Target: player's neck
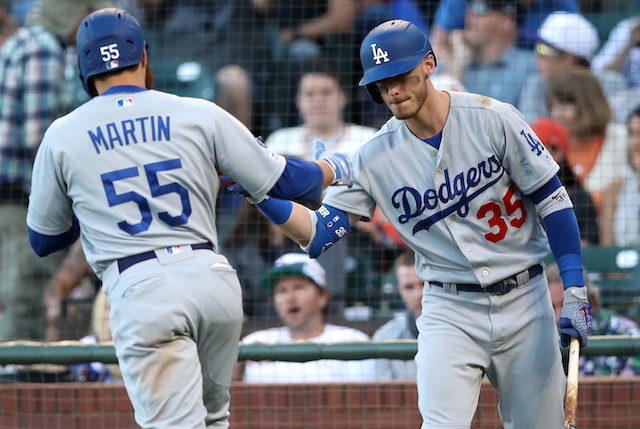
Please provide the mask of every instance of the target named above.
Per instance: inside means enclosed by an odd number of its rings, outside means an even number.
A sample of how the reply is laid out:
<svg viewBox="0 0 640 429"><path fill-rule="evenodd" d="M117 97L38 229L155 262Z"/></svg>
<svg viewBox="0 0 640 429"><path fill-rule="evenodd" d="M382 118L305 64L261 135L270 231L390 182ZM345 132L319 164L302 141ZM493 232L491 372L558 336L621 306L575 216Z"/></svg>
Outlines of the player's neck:
<svg viewBox="0 0 640 429"><path fill-rule="evenodd" d="M94 84L98 94L101 94L111 87L118 86L136 86L144 88L146 87L145 74L145 69L138 67L137 69L131 70L126 70L119 73L109 75L105 80L94 79Z"/></svg>
<svg viewBox="0 0 640 429"><path fill-rule="evenodd" d="M307 340L315 338L321 335L324 331L324 323L321 318L314 321L298 327L293 328L289 328L290 334L292 340Z"/></svg>

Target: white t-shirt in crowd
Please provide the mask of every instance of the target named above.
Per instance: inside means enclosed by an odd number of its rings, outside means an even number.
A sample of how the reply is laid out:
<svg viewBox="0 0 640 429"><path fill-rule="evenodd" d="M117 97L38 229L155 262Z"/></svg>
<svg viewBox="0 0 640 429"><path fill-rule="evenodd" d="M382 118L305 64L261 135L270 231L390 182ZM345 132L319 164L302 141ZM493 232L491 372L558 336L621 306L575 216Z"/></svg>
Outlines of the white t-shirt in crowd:
<svg viewBox="0 0 640 429"><path fill-rule="evenodd" d="M251 360L246 363L243 381L255 383L303 383L326 382L358 382L375 380L375 359L355 361L333 360L318 360L306 362L264 361L257 362ZM307 341L315 343L332 343L366 341L371 340L365 333L352 328L327 324L322 334ZM275 344L292 342L289 329L285 327L278 327L251 333L242 340L242 344L258 343Z"/></svg>

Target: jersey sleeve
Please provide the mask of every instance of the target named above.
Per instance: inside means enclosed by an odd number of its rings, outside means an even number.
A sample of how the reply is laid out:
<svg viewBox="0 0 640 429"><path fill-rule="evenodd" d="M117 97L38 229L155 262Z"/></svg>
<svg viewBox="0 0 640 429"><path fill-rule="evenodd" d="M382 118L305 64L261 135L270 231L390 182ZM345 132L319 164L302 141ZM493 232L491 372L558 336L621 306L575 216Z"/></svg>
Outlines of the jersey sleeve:
<svg viewBox="0 0 640 429"><path fill-rule="evenodd" d="M537 136L518 111L514 107L510 107L502 117L504 136L496 136L492 141L497 142L502 142L503 146L494 148L502 158L503 166L519 189L525 194L530 194L546 184L559 171L559 166Z"/></svg>
<svg viewBox="0 0 640 429"><path fill-rule="evenodd" d="M219 107L219 113L215 115L215 124L214 149L216 160L216 164L222 174L231 177L245 189L248 193L257 198L262 198L274 185L284 170L286 162L285 158L270 149L264 144L257 141L249 130L237 119Z"/></svg>
<svg viewBox="0 0 640 429"><path fill-rule="evenodd" d="M47 133L36 155L34 163L27 216L27 226L37 233L52 236L59 235L68 231L72 225L72 207L70 199L66 196L66 185L60 167L58 156L48 142Z"/></svg>
<svg viewBox="0 0 640 429"><path fill-rule="evenodd" d="M326 196L323 200L323 204L326 204L350 214L359 215L362 220L369 221L372 219L377 204L368 191L370 184L368 177L368 173L365 167L366 163L363 159L362 151L357 151L352 158L353 169L355 179L351 188L343 186L335 186L328 188Z"/></svg>

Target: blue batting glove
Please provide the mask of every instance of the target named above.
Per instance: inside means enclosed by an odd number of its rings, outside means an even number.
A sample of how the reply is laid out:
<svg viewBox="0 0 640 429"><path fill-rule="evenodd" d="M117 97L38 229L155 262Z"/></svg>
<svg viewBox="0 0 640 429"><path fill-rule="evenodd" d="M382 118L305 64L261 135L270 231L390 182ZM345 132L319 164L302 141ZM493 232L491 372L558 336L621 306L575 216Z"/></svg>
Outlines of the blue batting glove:
<svg viewBox="0 0 640 429"><path fill-rule="evenodd" d="M564 301L559 322L559 326L560 340L563 347L567 347L572 337L578 338L581 348L587 346L589 331L591 327L592 319L591 306L588 301L586 287L577 287L573 286L568 288L564 292Z"/></svg>
<svg viewBox="0 0 640 429"><path fill-rule="evenodd" d="M349 187L353 186L353 169L350 158L347 154L339 152L327 151L322 141L318 139L314 139L312 143L315 149L315 160L323 160L327 162L333 171L335 176L335 179L332 185L343 185Z"/></svg>

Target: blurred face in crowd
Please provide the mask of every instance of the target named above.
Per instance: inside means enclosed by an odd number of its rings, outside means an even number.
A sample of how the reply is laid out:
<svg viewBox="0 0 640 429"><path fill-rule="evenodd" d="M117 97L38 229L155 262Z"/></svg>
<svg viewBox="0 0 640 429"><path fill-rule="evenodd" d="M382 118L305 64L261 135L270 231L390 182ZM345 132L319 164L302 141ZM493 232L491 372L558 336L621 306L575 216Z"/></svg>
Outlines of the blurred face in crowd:
<svg viewBox="0 0 640 429"><path fill-rule="evenodd" d="M577 109L575 103L563 102L553 98L550 98L550 114L552 118L559 122L567 128L571 130L572 125L575 121L577 116Z"/></svg>
<svg viewBox="0 0 640 429"><path fill-rule="evenodd" d="M553 47L543 43L538 43L535 48L536 54L536 61L538 70L542 78L546 80L552 75L565 70L574 64L573 57Z"/></svg>
<svg viewBox="0 0 640 429"><path fill-rule="evenodd" d="M629 162L632 167L636 172L640 172L640 115L634 115L629 119L628 128L628 138Z"/></svg>
<svg viewBox="0 0 640 429"><path fill-rule="evenodd" d="M309 338L316 336L323 331L323 310L328 304L328 293L306 277L283 277L276 284L274 288L273 295L275 309L282 322L291 330L292 337L304 338L306 334L310 334Z"/></svg>
<svg viewBox="0 0 640 429"><path fill-rule="evenodd" d="M328 129L338 126L342 123L342 115L347 102L346 95L340 86L339 82L333 77L325 74L309 74L302 77L299 85L298 100L298 109L302 118L304 123L311 128Z"/></svg>
<svg viewBox="0 0 640 429"><path fill-rule="evenodd" d="M401 265L396 268L396 275L399 293L403 302L408 310L417 318L421 314L422 310L423 281L418 276L416 272L415 266Z"/></svg>
<svg viewBox="0 0 640 429"><path fill-rule="evenodd" d="M511 32L513 26L512 19L502 12L491 8L485 1L473 1L467 5L465 16L465 23L463 36L466 43L471 46L483 47L490 43L495 39Z"/></svg>

